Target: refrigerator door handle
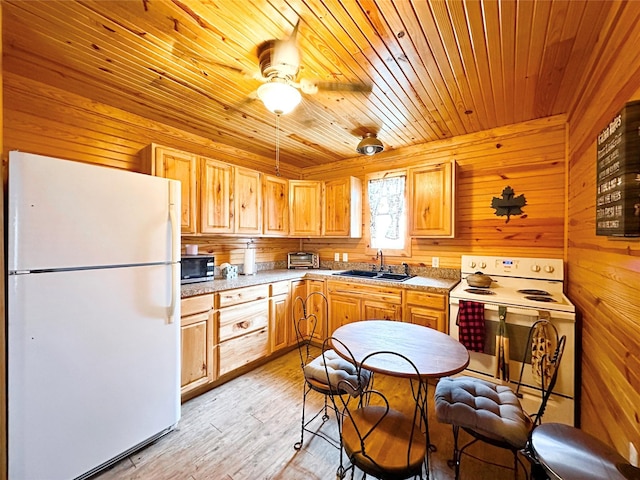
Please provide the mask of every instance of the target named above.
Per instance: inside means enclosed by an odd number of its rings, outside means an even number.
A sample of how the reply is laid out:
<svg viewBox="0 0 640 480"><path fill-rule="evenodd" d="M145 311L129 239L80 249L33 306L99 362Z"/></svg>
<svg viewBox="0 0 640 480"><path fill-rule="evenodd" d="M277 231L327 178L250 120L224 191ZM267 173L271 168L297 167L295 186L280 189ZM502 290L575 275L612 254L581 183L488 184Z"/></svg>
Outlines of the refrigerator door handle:
<svg viewBox="0 0 640 480"><path fill-rule="evenodd" d="M177 300L177 294L179 286L177 282L178 274L177 270L179 266L178 260L179 256L179 230L180 226L177 221L176 208L176 198L180 198L179 193L175 191L181 186L177 181L169 181L169 216L171 236L171 302L169 310L169 314L168 323L173 323L176 314Z"/></svg>

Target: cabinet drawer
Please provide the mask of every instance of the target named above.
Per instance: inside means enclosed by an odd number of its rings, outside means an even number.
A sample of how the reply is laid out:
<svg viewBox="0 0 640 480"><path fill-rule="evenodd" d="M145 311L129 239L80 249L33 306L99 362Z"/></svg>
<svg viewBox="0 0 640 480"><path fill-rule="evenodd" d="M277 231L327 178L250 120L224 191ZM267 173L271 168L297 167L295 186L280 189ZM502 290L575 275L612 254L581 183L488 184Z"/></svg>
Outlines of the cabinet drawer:
<svg viewBox="0 0 640 480"><path fill-rule="evenodd" d="M339 281L327 281L327 290L330 295L334 294L343 295L355 295L364 298L374 299L381 302L385 302L395 304L402 304L402 290L398 288L389 287Z"/></svg>
<svg viewBox="0 0 640 480"><path fill-rule="evenodd" d="M441 310L447 310L447 300L445 295L412 290L408 290L406 293L406 303L409 304L431 308Z"/></svg>
<svg viewBox="0 0 640 480"><path fill-rule="evenodd" d="M265 328L224 342L219 345L219 373L221 376L245 365L251 362L267 356L270 353L268 329Z"/></svg>
<svg viewBox="0 0 640 480"><path fill-rule="evenodd" d="M288 294L289 292L290 281L283 281L283 282L279 282L271 284L270 287L271 287L270 296L275 296L279 295Z"/></svg>
<svg viewBox="0 0 640 480"><path fill-rule="evenodd" d="M186 316L198 313L205 312L213 308L213 294L208 294L181 299L181 316Z"/></svg>
<svg viewBox="0 0 640 480"><path fill-rule="evenodd" d="M216 293L217 304L217 308L220 308L235 305L251 301L261 299L268 298L269 294L269 284L259 285L231 290Z"/></svg>
<svg viewBox="0 0 640 480"><path fill-rule="evenodd" d="M242 335L264 328L268 326L269 309L268 300L265 299L237 306L220 309L218 313L219 317L219 341L223 342Z"/></svg>

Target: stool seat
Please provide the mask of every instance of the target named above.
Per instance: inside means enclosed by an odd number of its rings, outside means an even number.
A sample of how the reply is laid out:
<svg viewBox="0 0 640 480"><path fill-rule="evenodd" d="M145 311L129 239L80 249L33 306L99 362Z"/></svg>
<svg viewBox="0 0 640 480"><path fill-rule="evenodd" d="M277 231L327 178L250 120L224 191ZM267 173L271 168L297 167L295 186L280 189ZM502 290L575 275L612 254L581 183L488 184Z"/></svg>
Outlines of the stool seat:
<svg viewBox="0 0 640 480"><path fill-rule="evenodd" d="M438 420L443 423L453 424L465 429L470 429L490 439L500 442L505 442L519 449L525 447L533 423L523 410L516 395L509 387L476 378L463 376L441 378L436 386L435 399L435 409Z"/></svg>
<svg viewBox="0 0 640 480"><path fill-rule="evenodd" d="M538 426L532 433L531 444L534 455L551 479L568 480L640 480L640 469L633 466L615 450L599 440L577 428L562 424L554 423L548 423Z"/></svg>

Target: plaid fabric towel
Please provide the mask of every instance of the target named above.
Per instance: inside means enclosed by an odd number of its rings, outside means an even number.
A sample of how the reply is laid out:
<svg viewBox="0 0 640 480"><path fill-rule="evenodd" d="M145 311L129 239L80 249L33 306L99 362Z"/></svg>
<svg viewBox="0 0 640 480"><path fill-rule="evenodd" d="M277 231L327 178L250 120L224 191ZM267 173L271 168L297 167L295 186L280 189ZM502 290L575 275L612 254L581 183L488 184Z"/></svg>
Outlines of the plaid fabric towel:
<svg viewBox="0 0 640 480"><path fill-rule="evenodd" d="M458 314L456 322L459 328L459 341L468 349L472 351L481 352L484 350L485 329L484 318L484 304L476 302L460 300Z"/></svg>

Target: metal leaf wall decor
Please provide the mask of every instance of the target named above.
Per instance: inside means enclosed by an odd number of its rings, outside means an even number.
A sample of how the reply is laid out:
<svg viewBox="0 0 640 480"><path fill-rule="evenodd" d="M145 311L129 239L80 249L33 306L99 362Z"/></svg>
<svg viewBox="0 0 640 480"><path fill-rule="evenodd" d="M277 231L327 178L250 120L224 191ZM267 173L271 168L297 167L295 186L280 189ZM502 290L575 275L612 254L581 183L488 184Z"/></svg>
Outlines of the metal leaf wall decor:
<svg viewBox="0 0 640 480"><path fill-rule="evenodd" d="M491 204L491 207L496 210L495 213L496 216L507 216L505 223L508 223L511 215L521 215L524 213L522 209L526 204L526 200L523 194L516 196L514 190L509 186L508 186L502 190L501 198L493 197Z"/></svg>

